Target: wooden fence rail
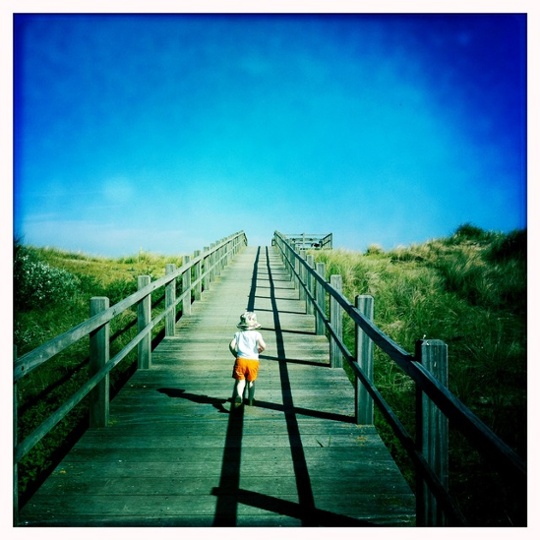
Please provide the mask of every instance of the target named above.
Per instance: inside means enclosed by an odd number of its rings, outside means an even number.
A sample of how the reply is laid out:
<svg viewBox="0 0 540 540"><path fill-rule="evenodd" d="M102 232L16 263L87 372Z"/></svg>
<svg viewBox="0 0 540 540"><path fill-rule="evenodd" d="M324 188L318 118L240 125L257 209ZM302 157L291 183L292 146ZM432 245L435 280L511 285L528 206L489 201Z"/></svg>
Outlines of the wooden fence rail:
<svg viewBox="0 0 540 540"><path fill-rule="evenodd" d="M316 249L332 249L333 245L333 234L331 233L326 234L310 233L306 233L294 234L288 233L284 235L296 248L301 250Z"/></svg>
<svg viewBox="0 0 540 540"><path fill-rule="evenodd" d="M18 464L31 449L46 435L78 404L88 395L92 395L89 414L90 426L95 427L104 427L108 425L109 403L109 373L133 350L138 346L138 369L151 368L151 331L165 318L165 335L172 335L178 306L181 302L183 315L191 313L191 301L200 299L202 289L207 290L221 271L247 243L245 233L241 231L205 248L202 254L197 250L193 258L185 257L181 268L175 268L174 264L167 267L165 276L152 282L149 276L139 276L138 291L109 308L109 298L97 297L91 299L90 318L78 325L19 358L14 354L14 519L17 523L18 507ZM90 354L91 376L83 385L37 428L20 443L17 439L18 410L17 401L17 383L34 370L70 346L88 336L90 340ZM109 324L116 317L133 306L138 306L138 333L118 354L109 359ZM165 288L165 310L152 319L151 314L151 294L161 288ZM176 280L181 280L181 295L176 296Z"/></svg>
<svg viewBox="0 0 540 540"><path fill-rule="evenodd" d="M314 264L314 260L284 235L276 230L273 241L300 293L300 298L306 299L308 313L314 313L317 334L328 334L330 342L330 363L332 367L341 367L343 357L355 375L357 422L373 423L373 402L377 405L416 467L417 487L417 524L425 526L466 524L466 520L448 492L448 421L464 434L472 445L505 476L510 479L519 500L524 501L526 497L526 466L523 460L447 389L447 346L441 340L418 340L414 357L403 349L373 323L373 299L369 296L356 296L354 305L341 293L341 276L331 276L329 283L325 278L325 265L321 263ZM383 351L416 383L417 393L416 438L412 437L373 383L373 343ZM356 346L355 354L351 353L344 343L342 333L342 318L345 313L355 324Z"/></svg>

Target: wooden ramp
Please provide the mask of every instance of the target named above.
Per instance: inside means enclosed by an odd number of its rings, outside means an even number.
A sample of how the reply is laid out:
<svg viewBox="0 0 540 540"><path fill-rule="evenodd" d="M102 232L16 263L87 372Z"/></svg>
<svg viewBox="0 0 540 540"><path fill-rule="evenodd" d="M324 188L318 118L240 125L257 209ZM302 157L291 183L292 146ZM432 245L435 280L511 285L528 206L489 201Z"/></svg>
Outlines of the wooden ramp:
<svg viewBox="0 0 540 540"><path fill-rule="evenodd" d="M307 314L274 249L250 247L243 250L194 306L192 315L181 318L174 337L164 339L153 353L151 370L139 370L111 403L110 427L89 430L21 511L21 526L167 526L176 527L245 526L414 526L415 501L412 494L373 426L357 426L354 422L354 391L343 370L328 368L328 340L314 334L314 317ZM233 383L232 374L233 359L227 348L241 314L247 307L256 310L268 348L262 357L254 404L229 413Z"/></svg>

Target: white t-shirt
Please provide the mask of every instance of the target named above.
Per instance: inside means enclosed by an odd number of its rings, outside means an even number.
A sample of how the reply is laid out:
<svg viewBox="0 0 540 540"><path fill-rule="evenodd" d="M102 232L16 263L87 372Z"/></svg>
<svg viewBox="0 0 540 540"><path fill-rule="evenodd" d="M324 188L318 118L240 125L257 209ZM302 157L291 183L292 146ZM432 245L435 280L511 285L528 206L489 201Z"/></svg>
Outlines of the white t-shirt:
<svg viewBox="0 0 540 540"><path fill-rule="evenodd" d="M234 338L236 342L237 356L243 358L258 360L259 358L259 354L258 349L259 343L263 341L262 336L257 330L248 330L246 331L240 331L235 333Z"/></svg>

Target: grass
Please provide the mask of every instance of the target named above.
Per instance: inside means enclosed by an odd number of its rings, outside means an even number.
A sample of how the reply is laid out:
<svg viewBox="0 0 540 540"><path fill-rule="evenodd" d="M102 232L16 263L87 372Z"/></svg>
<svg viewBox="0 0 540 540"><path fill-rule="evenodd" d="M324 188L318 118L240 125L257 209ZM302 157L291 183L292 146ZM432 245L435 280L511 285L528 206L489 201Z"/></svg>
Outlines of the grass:
<svg viewBox="0 0 540 540"><path fill-rule="evenodd" d="M141 252L134 256L115 259L96 257L49 248L36 248L15 242L14 257L14 342L19 357L89 318L90 299L95 296L107 296L113 305L137 290L138 275L150 275L153 281L164 275L166 264L182 265L182 256L170 257ZM19 382L17 389L19 409L18 426L18 441L22 440L38 426L88 379L88 340L81 340L38 368ZM83 401L22 460L19 467L19 485L20 499L23 504L87 425L87 403ZM111 357L123 348L136 334L136 313L133 308L122 313L111 322ZM111 373L111 396L115 393L134 370L136 359L134 350ZM163 307L162 292L153 293L152 305L155 316ZM152 337L158 340L163 330L163 322L153 330Z"/></svg>
<svg viewBox="0 0 540 540"><path fill-rule="evenodd" d="M327 279L333 274L342 274L344 295L352 302L357 294L371 294L375 300L374 322L384 332L413 355L417 339L441 339L449 345L449 389L499 436L521 456L526 457L527 435L527 280L526 267L527 240L526 231L517 231L507 234L484 231L468 224L460 227L452 237L394 249L386 252L376 245L371 246L363 253L341 250L313 251L316 262L325 262ZM477 456L472 462L470 456L475 454L460 436L453 434L451 453L452 468L451 487L455 496L462 501L472 523L510 525L516 521L490 498L489 489L494 485L485 478L493 476ZM385 354L375 349L375 383L411 433L414 434L414 384ZM405 454L381 415L377 412L375 421L382 436L413 488L414 473ZM345 324L344 339L350 351L354 351L354 330L351 324Z"/></svg>

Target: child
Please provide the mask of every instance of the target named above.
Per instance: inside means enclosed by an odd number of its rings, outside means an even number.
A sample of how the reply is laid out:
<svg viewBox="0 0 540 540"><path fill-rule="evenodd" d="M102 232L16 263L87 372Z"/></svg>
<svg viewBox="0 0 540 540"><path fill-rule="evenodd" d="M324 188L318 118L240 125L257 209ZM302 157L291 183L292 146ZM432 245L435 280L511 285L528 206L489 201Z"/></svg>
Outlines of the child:
<svg viewBox="0 0 540 540"><path fill-rule="evenodd" d="M231 352L236 359L233 370L232 377L236 380L233 391L232 400L233 407L238 407L242 405L242 398L246 385L246 378L248 382L248 393L249 405L253 405L254 393L254 383L257 377L259 366L259 354L266 349L266 345L261 334L256 330L262 326L257 322L256 313L247 311L241 315L239 324L237 326L240 331L236 332L233 338L229 344L229 348Z"/></svg>

